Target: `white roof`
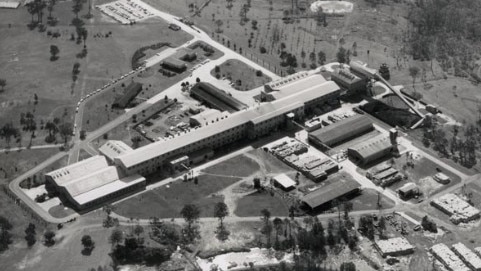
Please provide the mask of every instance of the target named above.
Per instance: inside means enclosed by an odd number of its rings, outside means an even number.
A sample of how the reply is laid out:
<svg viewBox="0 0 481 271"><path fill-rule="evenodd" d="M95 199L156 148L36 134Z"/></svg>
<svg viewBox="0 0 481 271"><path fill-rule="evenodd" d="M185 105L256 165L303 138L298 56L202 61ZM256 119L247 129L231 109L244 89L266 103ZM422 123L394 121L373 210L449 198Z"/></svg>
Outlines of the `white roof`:
<svg viewBox="0 0 481 271"><path fill-rule="evenodd" d="M289 188L292 187L296 185L296 182L290 178L290 177L285 174L281 174L274 177L274 180L285 188Z"/></svg>
<svg viewBox="0 0 481 271"><path fill-rule="evenodd" d="M208 109L204 111L191 117L190 119L194 120L201 124L201 125L205 125L207 123L212 123L212 121L218 121L219 119L223 119L229 115L230 113L226 111L221 111L214 109Z"/></svg>
<svg viewBox="0 0 481 271"><path fill-rule="evenodd" d="M0 0L0 8L8 8L15 9L19 7L20 3L20 1L10 0Z"/></svg>
<svg viewBox="0 0 481 271"><path fill-rule="evenodd" d="M136 184L145 181L145 178L139 175L132 175L106 184L74 197L74 200L81 205L102 197Z"/></svg>
<svg viewBox="0 0 481 271"><path fill-rule="evenodd" d="M289 96L282 99L260 104L260 105L238 112L232 113L222 120L199 128L195 130L164 141L158 141L118 156L116 159L125 167L128 168L162 155L209 137L230 129L244 125L250 122L255 124L286 113L302 106L307 102L334 92L339 91L339 87L334 82L322 80L322 83L314 85L308 84L303 84L303 89L297 89Z"/></svg>
<svg viewBox="0 0 481 271"><path fill-rule="evenodd" d="M122 141L114 140L109 140L99 148L99 152L101 153L111 160L118 156L133 150L132 148Z"/></svg>
<svg viewBox="0 0 481 271"><path fill-rule="evenodd" d="M398 190L406 192L412 190L417 189L418 187L415 183L411 182L408 182L398 189Z"/></svg>
<svg viewBox="0 0 481 271"><path fill-rule="evenodd" d="M472 251L462 243L460 242L461 243L454 244L452 247L453 251L458 254L458 255L468 266L472 267L477 270L481 270L481 258Z"/></svg>
<svg viewBox="0 0 481 271"><path fill-rule="evenodd" d="M100 155L97 155L81 161L67 166L53 171L45 174L46 175L51 176L57 185L62 186L66 183L83 176L87 173L94 172L103 168L107 167L108 165L107 161L105 157Z"/></svg>
<svg viewBox="0 0 481 271"><path fill-rule="evenodd" d="M376 244L380 250L383 254L395 253L400 251L404 251L414 249L414 245L413 247L406 238L402 237L397 237L395 238L391 238L384 240L378 240L377 239Z"/></svg>
<svg viewBox="0 0 481 271"><path fill-rule="evenodd" d="M456 254L448 248L445 244L441 243L435 245L431 247L431 252L451 270L460 271L470 271L470 267L469 269Z"/></svg>
<svg viewBox="0 0 481 271"><path fill-rule="evenodd" d="M455 215L464 217L468 218L479 215L480 211L471 205L454 194L446 194L432 201L451 214L449 215Z"/></svg>
<svg viewBox="0 0 481 271"><path fill-rule="evenodd" d="M439 172L434 175L435 177L435 178L441 179L439 180L449 180L450 178L446 175L443 173Z"/></svg>

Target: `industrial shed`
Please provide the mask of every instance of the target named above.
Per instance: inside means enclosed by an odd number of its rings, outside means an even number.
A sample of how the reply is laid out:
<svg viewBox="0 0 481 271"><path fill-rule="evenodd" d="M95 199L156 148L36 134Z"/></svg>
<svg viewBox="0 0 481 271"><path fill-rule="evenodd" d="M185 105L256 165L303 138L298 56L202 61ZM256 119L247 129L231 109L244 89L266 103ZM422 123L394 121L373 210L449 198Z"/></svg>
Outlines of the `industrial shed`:
<svg viewBox="0 0 481 271"><path fill-rule="evenodd" d="M322 148L324 146L332 147L336 145L354 138L371 131L374 129L372 122L369 118L363 115L356 115L352 117L347 118L335 123L317 130L310 132L308 137L310 142L317 146Z"/></svg>
<svg viewBox="0 0 481 271"><path fill-rule="evenodd" d="M203 102L215 109L222 111L227 111L231 113L242 110L248 107L243 103L229 95L224 91L215 87L212 84L204 82L200 82L192 87L190 95L194 98Z"/></svg>
<svg viewBox="0 0 481 271"><path fill-rule="evenodd" d="M305 195L301 200L310 210L315 209L319 207L328 203L337 198L354 194L359 192L361 187L359 183L354 180L348 179L345 179L329 184L314 191Z"/></svg>
<svg viewBox="0 0 481 271"><path fill-rule="evenodd" d="M360 164L364 165L377 160L394 152L397 145L392 144L390 138L383 135L379 135L358 144L348 149L348 155L351 159Z"/></svg>
<svg viewBox="0 0 481 271"><path fill-rule="evenodd" d="M366 83L365 79L363 79L350 72L348 69L340 68L331 73L331 80L335 82L340 86L348 90L348 91L355 92L365 91L366 87Z"/></svg>
<svg viewBox="0 0 481 271"><path fill-rule="evenodd" d="M161 66L166 69L179 73L184 72L187 68L186 64L182 61L176 58L170 57L169 57L162 61L162 62Z"/></svg>
<svg viewBox="0 0 481 271"><path fill-rule="evenodd" d="M142 84L137 82L131 82L127 87L125 90L123 95L118 97L114 100L113 107L122 108L126 108L131 101L142 91Z"/></svg>

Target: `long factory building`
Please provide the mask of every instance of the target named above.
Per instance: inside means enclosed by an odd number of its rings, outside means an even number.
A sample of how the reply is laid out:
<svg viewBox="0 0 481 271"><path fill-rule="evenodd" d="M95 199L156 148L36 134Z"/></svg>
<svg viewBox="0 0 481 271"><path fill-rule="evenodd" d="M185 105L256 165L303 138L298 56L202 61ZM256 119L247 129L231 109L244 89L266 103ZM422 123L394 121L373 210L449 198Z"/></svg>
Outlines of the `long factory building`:
<svg viewBox="0 0 481 271"><path fill-rule="evenodd" d="M136 149L127 149L123 148L112 156L100 150L111 162L116 167L126 176L144 176L162 169L172 161L206 149L214 150L231 143L244 139L254 140L286 126L293 120L299 120L303 118L305 111L317 106L339 104L340 88L335 82L325 80L321 74L303 72L269 83L269 91L276 94L271 96L268 102L259 103L250 108L230 114L225 118L171 138L167 138ZM86 201L81 203L77 202L73 204L79 209L93 205ZM107 200L113 198L106 190L100 196ZM54 187L60 188L61 184L56 184L55 178L49 178ZM56 189L60 194L69 193L67 189ZM103 200L98 198L90 199L97 204ZM110 147L105 149L117 149L114 144L107 143ZM118 196L118 190L113 188L112 192ZM72 199L71 195L66 195L62 198ZM83 181L79 175L77 182ZM89 172L88 168L84 169Z"/></svg>

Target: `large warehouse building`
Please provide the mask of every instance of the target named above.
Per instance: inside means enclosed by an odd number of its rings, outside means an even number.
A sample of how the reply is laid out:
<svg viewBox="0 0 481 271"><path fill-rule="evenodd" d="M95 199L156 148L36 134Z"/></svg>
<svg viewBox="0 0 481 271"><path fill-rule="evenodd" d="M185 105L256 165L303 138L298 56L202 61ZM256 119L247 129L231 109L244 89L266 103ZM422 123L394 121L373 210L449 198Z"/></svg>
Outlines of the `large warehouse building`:
<svg viewBox="0 0 481 271"><path fill-rule="evenodd" d="M309 209L313 210L329 203L333 200L338 198L347 196L355 194L360 191L361 185L357 181L350 179L344 179L332 183L322 187L312 192L305 195L301 200Z"/></svg>
<svg viewBox="0 0 481 271"><path fill-rule="evenodd" d="M396 148L396 145L392 143L391 139L384 135L378 135L378 136L371 138L356 145L352 147L348 148L348 156L356 162L360 164L365 165L375 161L382 158L395 152Z"/></svg>
<svg viewBox="0 0 481 271"><path fill-rule="evenodd" d="M97 155L79 162L45 174L46 180L46 187L59 193L60 198L63 198L72 204L75 209L80 210L88 209L97 206L102 203L130 193L136 192L145 188L145 178L137 174L127 176L123 176L117 167L108 165L106 158L103 156Z"/></svg>
<svg viewBox="0 0 481 271"><path fill-rule="evenodd" d="M308 139L312 143L317 146L322 148L325 146L330 147L334 146L371 131L374 129L372 121L367 117L363 115L356 115L351 117L347 118L330 125L314 131L309 133Z"/></svg>

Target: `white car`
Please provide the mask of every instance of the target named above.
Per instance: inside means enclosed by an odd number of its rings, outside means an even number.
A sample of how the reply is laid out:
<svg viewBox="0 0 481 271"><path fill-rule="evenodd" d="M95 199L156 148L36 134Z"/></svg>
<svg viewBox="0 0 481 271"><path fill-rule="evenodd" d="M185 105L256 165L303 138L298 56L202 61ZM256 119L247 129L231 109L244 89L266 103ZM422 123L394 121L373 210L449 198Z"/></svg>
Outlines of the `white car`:
<svg viewBox="0 0 481 271"><path fill-rule="evenodd" d="M77 108L81 103L80 100L77 104Z"/></svg>
<svg viewBox="0 0 481 271"><path fill-rule="evenodd" d="M89 98L90 96L90 94L88 94L87 93L86 98Z"/></svg>
<svg viewBox="0 0 481 271"><path fill-rule="evenodd" d="M76 108L76 113L78 113L79 109L78 105Z"/></svg>
<svg viewBox="0 0 481 271"><path fill-rule="evenodd" d="M125 75L123 75L119 78L122 79L126 78L125 77Z"/></svg>
<svg viewBox="0 0 481 271"><path fill-rule="evenodd" d="M85 98L82 97L80 100L80 103L84 101Z"/></svg>

